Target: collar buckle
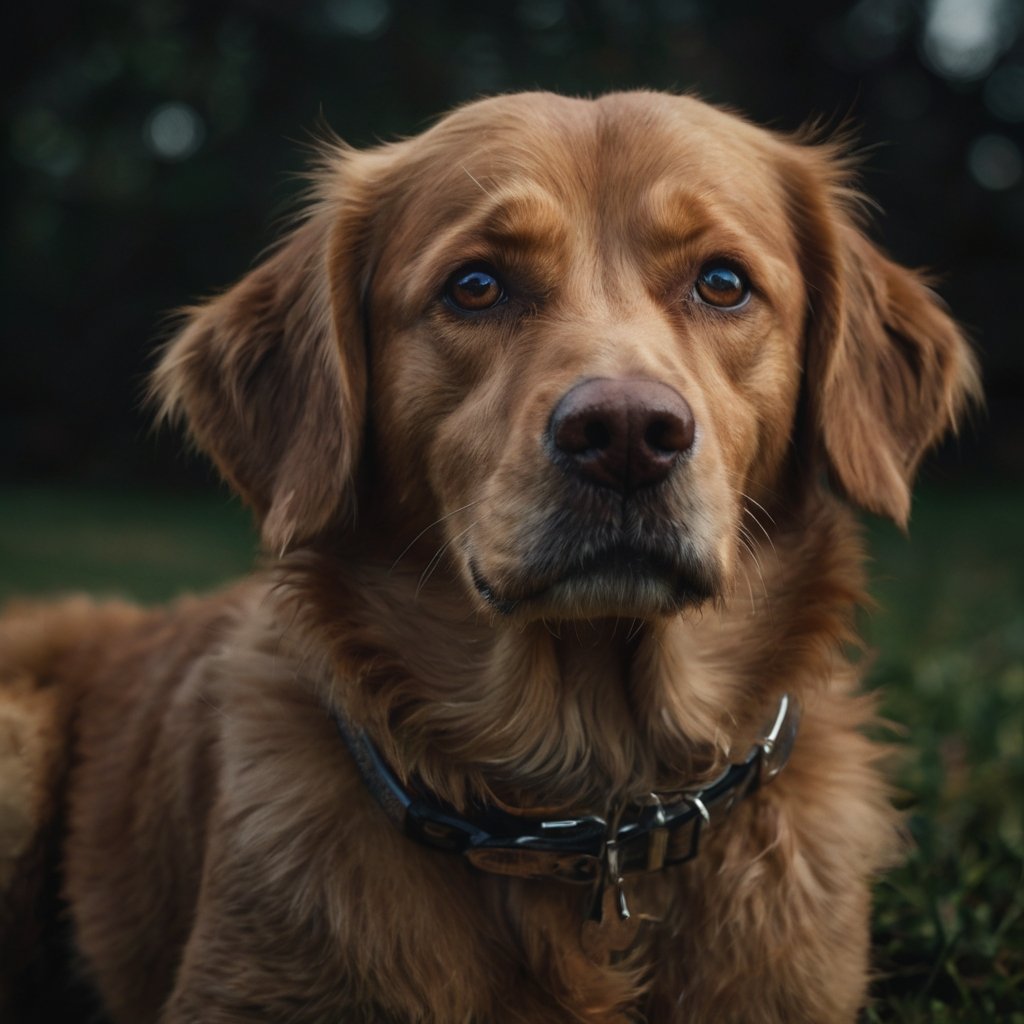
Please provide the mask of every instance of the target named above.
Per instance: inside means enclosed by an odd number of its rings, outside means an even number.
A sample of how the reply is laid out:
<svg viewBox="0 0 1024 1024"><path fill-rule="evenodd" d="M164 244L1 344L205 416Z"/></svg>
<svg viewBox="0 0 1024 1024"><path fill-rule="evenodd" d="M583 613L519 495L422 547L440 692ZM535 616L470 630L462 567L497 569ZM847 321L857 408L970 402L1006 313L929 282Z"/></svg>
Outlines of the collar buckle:
<svg viewBox="0 0 1024 1024"><path fill-rule="evenodd" d="M648 872L661 870L665 863L669 842L668 822L664 806L659 796L652 792L649 798L654 806L654 812L650 825L650 830L648 835L646 868Z"/></svg>

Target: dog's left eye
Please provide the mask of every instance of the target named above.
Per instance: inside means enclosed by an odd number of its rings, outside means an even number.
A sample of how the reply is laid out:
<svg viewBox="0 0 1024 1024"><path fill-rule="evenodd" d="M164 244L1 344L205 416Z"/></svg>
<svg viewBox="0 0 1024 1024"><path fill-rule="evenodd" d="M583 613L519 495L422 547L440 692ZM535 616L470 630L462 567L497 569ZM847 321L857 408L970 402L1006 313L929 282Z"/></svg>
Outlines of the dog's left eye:
<svg viewBox="0 0 1024 1024"><path fill-rule="evenodd" d="M502 302L506 297L504 289L494 272L488 266L478 266L461 267L447 281L444 294L447 302L458 309L471 312L476 312L488 309Z"/></svg>
<svg viewBox="0 0 1024 1024"><path fill-rule="evenodd" d="M750 294L750 286L743 274L726 263L707 263L701 270L695 284L695 294L703 302L721 309L737 309L746 302Z"/></svg>

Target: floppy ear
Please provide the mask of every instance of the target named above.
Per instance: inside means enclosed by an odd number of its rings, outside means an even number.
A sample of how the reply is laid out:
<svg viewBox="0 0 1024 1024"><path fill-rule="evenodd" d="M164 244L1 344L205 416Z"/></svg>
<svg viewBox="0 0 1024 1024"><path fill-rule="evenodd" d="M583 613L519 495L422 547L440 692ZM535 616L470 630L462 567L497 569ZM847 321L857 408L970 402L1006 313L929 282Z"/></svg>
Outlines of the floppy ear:
<svg viewBox="0 0 1024 1024"><path fill-rule="evenodd" d="M224 477L256 512L265 545L276 553L307 540L352 508L351 482L361 447L365 407L366 365L355 260L360 228L346 202L322 198L307 218L266 260L227 292L188 312L187 324L165 351L151 383L165 416L184 419L198 447L210 455ZM337 189L321 186L324 197Z"/></svg>
<svg viewBox="0 0 1024 1024"><path fill-rule="evenodd" d="M852 501L905 527L910 513L910 485L923 454L948 430L955 429L966 404L981 397L976 361L962 333L920 275L891 261L863 235L854 217L855 194L845 185L845 170L826 147L802 148L809 157L788 178L808 282L810 306L806 361L807 406L816 448L824 455L832 482Z"/></svg>

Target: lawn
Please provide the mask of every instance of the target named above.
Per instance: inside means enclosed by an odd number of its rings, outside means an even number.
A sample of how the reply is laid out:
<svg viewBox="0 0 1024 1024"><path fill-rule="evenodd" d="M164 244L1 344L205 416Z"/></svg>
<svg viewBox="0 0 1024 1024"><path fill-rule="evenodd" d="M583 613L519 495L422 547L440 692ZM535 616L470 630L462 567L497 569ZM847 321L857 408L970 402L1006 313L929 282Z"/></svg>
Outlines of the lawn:
<svg viewBox="0 0 1024 1024"><path fill-rule="evenodd" d="M885 689L887 714L905 728L910 754L902 778L915 846L905 866L888 876L878 894L876 941L885 975L876 987L880 1002L871 1019L878 1021L997 1024L1024 1023L1024 629L1024 494L1017 489L927 492L916 507L909 542L888 527L873 528L875 594L880 606L865 622L865 632L879 652L870 679Z"/></svg>
<svg viewBox="0 0 1024 1024"><path fill-rule="evenodd" d="M876 609L864 615L864 632L877 653L868 681L885 689L885 713L901 726L908 754L900 781L914 845L905 865L889 875L879 887L875 923L879 976L868 1021L1024 1024L1024 528L1024 490L1018 488L927 491L916 504L910 541L885 524L870 524ZM246 513L227 499L162 495L85 493L55 489L0 489L0 597L84 589L156 602L185 590L203 590L246 570L253 560L254 540Z"/></svg>
<svg viewBox="0 0 1024 1024"><path fill-rule="evenodd" d="M23 594L55 594L84 591L104 596L124 596L148 603L165 600L184 592L201 592L242 573L254 562L255 542L249 516L235 500L225 497L104 491L84 491L53 488L0 488L0 599Z"/></svg>

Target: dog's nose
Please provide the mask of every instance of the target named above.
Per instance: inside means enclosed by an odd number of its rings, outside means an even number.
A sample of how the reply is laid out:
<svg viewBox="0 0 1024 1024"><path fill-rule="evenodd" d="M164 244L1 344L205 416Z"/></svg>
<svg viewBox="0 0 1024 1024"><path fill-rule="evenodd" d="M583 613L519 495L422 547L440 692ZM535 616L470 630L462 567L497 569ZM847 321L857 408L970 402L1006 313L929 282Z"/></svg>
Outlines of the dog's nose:
<svg viewBox="0 0 1024 1024"><path fill-rule="evenodd" d="M693 445L694 421L691 407L680 394L668 385L653 380L595 378L577 384L564 394L553 411L548 430L555 458L578 473L588 482L627 493L643 487L655 485L666 478L682 454Z"/></svg>

